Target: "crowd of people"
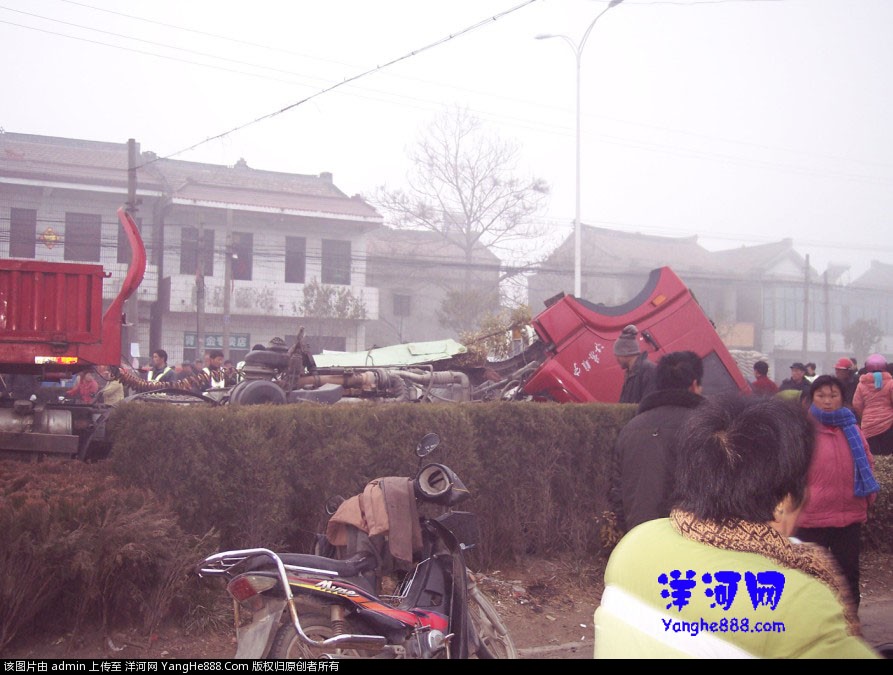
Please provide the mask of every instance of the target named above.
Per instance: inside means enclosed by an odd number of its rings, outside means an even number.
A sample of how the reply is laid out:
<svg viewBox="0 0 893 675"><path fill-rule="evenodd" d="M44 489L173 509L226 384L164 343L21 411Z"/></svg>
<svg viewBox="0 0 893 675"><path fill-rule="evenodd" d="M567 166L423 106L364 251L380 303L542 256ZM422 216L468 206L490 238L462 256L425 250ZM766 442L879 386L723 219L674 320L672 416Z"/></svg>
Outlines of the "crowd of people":
<svg viewBox="0 0 893 675"><path fill-rule="evenodd" d="M222 388L236 383L237 373L231 361L225 360L223 350L212 349L206 352L203 360L187 361L175 366L168 363L168 353L163 349L157 349L152 351L148 364L141 368L136 368L139 377L147 382L163 387L183 386L184 381L189 383L188 389L196 393ZM73 385L64 392L65 397L74 401L87 404L100 403L115 405L124 399L127 393L125 386L113 375L111 367L106 365L99 365L95 369L83 371L76 376ZM255 345L254 349L264 349L264 345ZM200 373L204 373L205 378L195 378Z"/></svg>
<svg viewBox="0 0 893 675"><path fill-rule="evenodd" d="M595 616L595 654L597 658L738 657L872 658L880 655L860 637L860 547L862 528L881 488L873 473L875 454L890 454L893 419L893 377L882 355L872 354L858 373L854 361L844 356L835 363L834 374L818 374L814 363L793 363L790 376L778 384L769 378L767 362L756 362L750 391L706 397L702 393L703 363L692 351L667 353L650 369L637 372L641 398L620 402L637 403L636 414L618 433L611 462L608 499L615 532L606 545L613 548L605 573L605 589ZM642 354L623 343L614 353L630 379Z"/></svg>

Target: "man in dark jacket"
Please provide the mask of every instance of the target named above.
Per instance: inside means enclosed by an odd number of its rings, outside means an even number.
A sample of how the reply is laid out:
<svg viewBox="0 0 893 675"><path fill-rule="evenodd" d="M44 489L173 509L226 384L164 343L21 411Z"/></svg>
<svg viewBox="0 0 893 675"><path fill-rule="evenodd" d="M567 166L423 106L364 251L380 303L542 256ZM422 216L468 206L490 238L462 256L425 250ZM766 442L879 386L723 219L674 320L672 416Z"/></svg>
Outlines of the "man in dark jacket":
<svg viewBox="0 0 893 675"><path fill-rule="evenodd" d="M613 347L614 355L621 367L626 372L618 403L638 403L649 393L654 390L654 382L655 364L648 360L648 353L640 351L637 335L639 331L635 325L630 324L623 329Z"/></svg>
<svg viewBox="0 0 893 675"><path fill-rule="evenodd" d="M806 366L800 362L795 362L790 366L791 373L791 377L783 380L779 388L779 392L790 391L796 391L801 396L803 391L808 391L810 387L810 383L806 378Z"/></svg>
<svg viewBox="0 0 893 675"><path fill-rule="evenodd" d="M703 363L698 355L690 351L676 351L662 357L655 370L655 390L643 399L635 416L621 429L614 446L609 491L609 501L620 530L625 533L642 522L668 516L674 483L675 459L671 446L676 432L691 411L704 400L700 394L703 375Z"/></svg>

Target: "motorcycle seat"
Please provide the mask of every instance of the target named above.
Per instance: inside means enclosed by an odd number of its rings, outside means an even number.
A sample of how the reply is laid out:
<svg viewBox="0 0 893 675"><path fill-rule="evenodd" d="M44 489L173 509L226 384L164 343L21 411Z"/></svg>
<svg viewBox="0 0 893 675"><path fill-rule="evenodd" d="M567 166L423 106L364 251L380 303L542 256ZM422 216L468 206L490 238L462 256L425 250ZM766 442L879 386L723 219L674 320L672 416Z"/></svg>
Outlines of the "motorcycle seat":
<svg viewBox="0 0 893 675"><path fill-rule="evenodd" d="M376 561L374 556L367 554L357 555L344 560L339 560L310 554L282 553L277 555L286 567L300 567L333 572L339 577L348 578L358 577L365 572L375 569ZM274 568L273 559L265 555L258 555L245 562L245 571L250 571Z"/></svg>

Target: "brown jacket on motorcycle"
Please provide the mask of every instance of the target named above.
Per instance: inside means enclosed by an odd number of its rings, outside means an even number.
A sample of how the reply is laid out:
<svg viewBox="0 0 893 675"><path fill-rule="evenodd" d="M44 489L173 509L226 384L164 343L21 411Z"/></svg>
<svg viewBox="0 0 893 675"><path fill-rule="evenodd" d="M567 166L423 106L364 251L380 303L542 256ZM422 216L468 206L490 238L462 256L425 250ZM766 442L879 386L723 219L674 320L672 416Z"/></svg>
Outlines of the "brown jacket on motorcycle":
<svg viewBox="0 0 893 675"><path fill-rule="evenodd" d="M413 565L413 553L421 549L422 539L412 479L397 477L386 477L370 481L361 493L343 501L327 523L326 538L333 546L345 546L348 542L348 527L353 526L371 536L382 535L387 537L390 554L398 561L408 566Z"/></svg>

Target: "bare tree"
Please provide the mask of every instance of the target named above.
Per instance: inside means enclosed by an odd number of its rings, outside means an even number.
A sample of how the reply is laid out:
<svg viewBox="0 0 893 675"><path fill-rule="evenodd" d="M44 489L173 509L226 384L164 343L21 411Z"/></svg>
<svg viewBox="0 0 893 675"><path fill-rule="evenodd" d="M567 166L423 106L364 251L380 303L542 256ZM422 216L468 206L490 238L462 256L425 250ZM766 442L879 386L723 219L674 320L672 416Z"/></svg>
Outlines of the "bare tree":
<svg viewBox="0 0 893 675"><path fill-rule="evenodd" d="M511 251L513 243L530 240L540 235L541 226L534 221L550 191L544 180L536 178L520 178L516 176L519 150L517 145L488 132L479 120L463 108L458 107L440 114L419 138L408 155L415 165L408 179L408 188L389 191L385 186L379 189L372 201L388 215L390 223L397 228L422 229L437 233L447 242L463 251L465 264L462 291L468 291L474 287L474 252L481 247L488 248L497 255Z"/></svg>
<svg viewBox="0 0 893 675"><path fill-rule="evenodd" d="M848 326L843 331L844 345L853 349L854 353L858 355L858 358L864 362L866 357L883 336L883 332L875 319L858 319Z"/></svg>

